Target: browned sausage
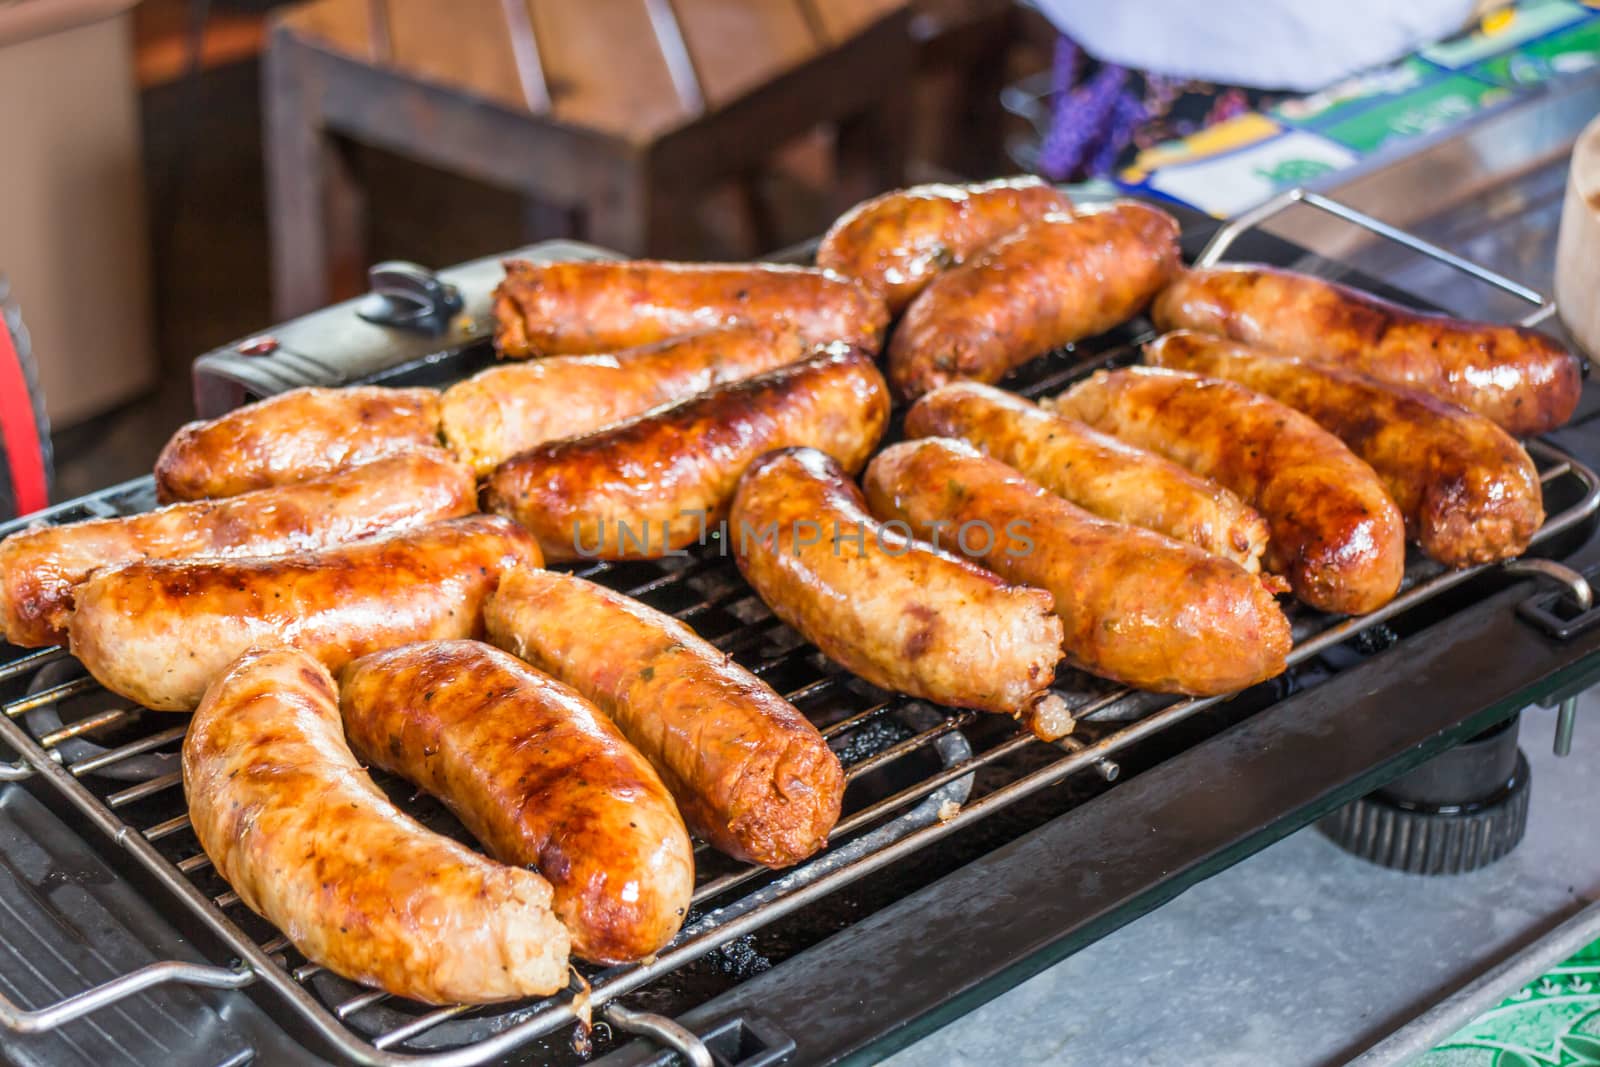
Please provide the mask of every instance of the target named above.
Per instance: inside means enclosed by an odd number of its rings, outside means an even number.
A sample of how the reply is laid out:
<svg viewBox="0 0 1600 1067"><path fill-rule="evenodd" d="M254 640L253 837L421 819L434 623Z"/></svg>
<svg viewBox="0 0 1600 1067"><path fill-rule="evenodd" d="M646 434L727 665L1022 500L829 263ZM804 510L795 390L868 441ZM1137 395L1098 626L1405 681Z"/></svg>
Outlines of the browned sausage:
<svg viewBox="0 0 1600 1067"><path fill-rule="evenodd" d="M876 352L889 317L881 298L853 280L813 268L759 264L680 263L649 261L587 261L544 263L507 260L505 279L495 291L496 345L503 358L522 358L575 353L609 352L739 323L792 327L811 345L840 341Z"/></svg>
<svg viewBox="0 0 1600 1067"><path fill-rule="evenodd" d="M1007 578L1048 591L1065 629L1063 646L1069 660L1089 672L1144 689L1200 695L1227 694L1283 672L1291 641L1289 623L1261 581L1231 562L1153 532L1096 518L961 441L931 438L892 445L874 458L863 481L873 513L907 522L922 536L951 544Z"/></svg>
<svg viewBox="0 0 1600 1067"><path fill-rule="evenodd" d="M1068 196L1036 177L1026 176L965 185L927 184L889 192L858 204L839 218L821 239L816 255L816 265L861 281L884 296L891 314L898 314L939 272L959 265L997 239L1047 214L1069 212L1073 206Z"/></svg>
<svg viewBox="0 0 1600 1067"><path fill-rule="evenodd" d="M839 816L844 784L842 768L818 731L796 708L682 623L624 595L570 575L520 568L509 573L484 610L488 631L493 641L571 685L603 709L659 771L692 831L732 857L777 868L795 864L823 847Z"/></svg>
<svg viewBox="0 0 1600 1067"><path fill-rule="evenodd" d="M1488 419L1411 388L1386 383L1351 370L1279 356L1209 335L1178 331L1144 347L1147 359L1157 365L1232 380L1296 408L1339 437L1376 471L1403 514L1409 533L1431 557L1453 567L1513 557L1523 552L1544 519L1541 483L1534 463L1518 442Z"/></svg>
<svg viewBox="0 0 1600 1067"><path fill-rule="evenodd" d="M257 644L289 644L309 653L333 671L370 652L414 641L470 637L481 633L480 607L505 567L517 563L539 566L541 559L532 538L506 519L489 516L471 516L354 544L269 558L141 561L98 572L78 587L69 632L71 650L104 686L152 710L192 710L208 685L239 653Z"/></svg>
<svg viewBox="0 0 1600 1067"><path fill-rule="evenodd" d="M818 647L826 656L877 686L943 704L1025 717L1046 696L1060 652L1063 625L1050 612L1047 592L1011 585L955 556L912 539L907 531L882 526L867 512L859 490L835 461L813 449L788 449L767 454L752 464L741 480L731 514L729 534L741 572L774 613Z"/></svg>
<svg viewBox="0 0 1600 1067"><path fill-rule="evenodd" d="M861 352L828 353L745 381L732 383L597 433L538 446L502 464L487 481L486 507L515 518L534 533L548 560L656 558L692 545L723 518L741 472L758 455L776 448L804 445L820 448L854 471L860 469L884 430L890 408L886 387L871 359Z"/></svg>
<svg viewBox="0 0 1600 1067"><path fill-rule="evenodd" d="M536 873L495 863L401 814L371 781L345 742L332 679L313 658L296 650L250 650L233 662L208 690L183 742L182 773L192 827L205 853L247 906L277 926L307 958L355 981L429 1003L485 1003L553 993L567 984L568 935L551 910L551 887Z"/></svg>
<svg viewBox="0 0 1600 1067"><path fill-rule="evenodd" d="M992 383L1023 363L1070 342L1103 332L1136 315L1179 269L1178 222L1160 210L1127 200L1100 208L1083 208L1070 215L1050 215L999 239L966 264L937 276L911 304L891 340L888 357L889 378L901 395L912 398L960 378Z"/></svg>
<svg viewBox="0 0 1600 1067"><path fill-rule="evenodd" d="M587 433L625 420L663 404L675 402L715 387L799 361L815 350L791 329L736 325L611 354L562 356L493 367L444 391L442 398L442 430L448 445L482 477L506 459L544 442Z"/></svg>
<svg viewBox="0 0 1600 1067"><path fill-rule="evenodd" d="M1254 574L1269 537L1265 520L1232 493L1151 452L1140 450L1010 393L979 383L958 381L923 396L906 414L905 431L908 437L943 436L963 439L1062 497L1103 518L1147 528L1232 560Z"/></svg>
<svg viewBox="0 0 1600 1067"><path fill-rule="evenodd" d="M154 469L158 495L162 502L231 496L250 490L295 483L398 451L438 445L439 403L435 390L374 387L308 388L294 390L261 400L211 420L188 423L177 431L160 453Z"/></svg>
<svg viewBox="0 0 1600 1067"><path fill-rule="evenodd" d="M0 619L7 641L26 647L65 643L74 586L98 568L136 560L160 558L266 556L348 542L389 529L412 527L476 511L476 486L470 472L438 449L394 454L350 469L289 486L252 491L226 500L181 503L134 516L88 520L57 527L40 527L13 534L0 543Z"/></svg>
<svg viewBox="0 0 1600 1067"><path fill-rule="evenodd" d="M1581 368L1576 358L1553 339L1532 329L1468 321L1414 311L1357 290L1300 273L1259 265L1231 265L1187 272L1162 293L1151 312L1161 330L1193 328L1297 357L1344 366L1393 383L1414 387L1484 415L1512 434L1540 434L1564 424L1575 410L1581 388Z"/></svg>
<svg viewBox="0 0 1600 1067"><path fill-rule="evenodd" d="M1355 614L1372 611L1394 597L1404 573L1404 519L1373 470L1330 433L1299 412L1237 384L1164 369L1130 368L1097 373L1056 399L1054 408L1140 447L1149 448L1234 491L1262 513L1272 530L1265 566L1286 576L1299 599L1321 610Z"/></svg>
<svg viewBox="0 0 1600 1067"><path fill-rule="evenodd" d="M654 770L596 707L570 688L490 645L464 640L412 644L362 657L343 671L339 697L349 744L360 759L403 777L443 800L479 840L502 862L539 871L554 887L553 908L571 935L573 953L600 964L634 961L657 952L680 929L694 886L693 849L674 802Z"/></svg>

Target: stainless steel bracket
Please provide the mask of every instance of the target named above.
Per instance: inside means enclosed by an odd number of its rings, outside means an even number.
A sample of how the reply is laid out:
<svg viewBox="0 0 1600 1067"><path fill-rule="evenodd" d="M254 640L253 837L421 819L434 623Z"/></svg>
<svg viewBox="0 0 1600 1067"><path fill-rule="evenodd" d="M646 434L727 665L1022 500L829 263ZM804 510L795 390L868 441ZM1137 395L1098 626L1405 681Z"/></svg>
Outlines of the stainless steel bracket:
<svg viewBox="0 0 1600 1067"><path fill-rule="evenodd" d="M1558 307L1553 300L1488 268L1319 193L1296 187L1271 198L1255 208L1236 217L1219 228L1195 260L1195 267L1208 267L1216 264L1240 236L1296 205L1313 208L1455 269L1534 306L1535 310L1518 321L1521 326L1534 327L1554 316Z"/></svg>

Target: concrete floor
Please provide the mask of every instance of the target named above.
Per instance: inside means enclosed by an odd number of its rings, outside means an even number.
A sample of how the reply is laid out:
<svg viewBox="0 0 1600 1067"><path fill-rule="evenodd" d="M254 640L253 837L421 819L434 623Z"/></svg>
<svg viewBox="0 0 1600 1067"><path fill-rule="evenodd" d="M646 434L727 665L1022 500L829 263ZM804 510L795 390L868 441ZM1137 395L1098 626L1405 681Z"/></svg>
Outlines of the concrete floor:
<svg viewBox="0 0 1600 1067"><path fill-rule="evenodd" d="M1555 712L1536 708L1524 713L1520 743L1533 768L1530 825L1526 839L1511 855L1478 873L1432 878L1395 873L1355 860L1309 828L1279 842L885 1061L890 1067L1027 1065L1031 1064L1164 1067L1323 1067L1347 1061L1600 896L1600 820L1593 819L1593 783L1600 775L1600 695L1599 690L1582 698L1573 753L1564 760L1550 754Z"/></svg>

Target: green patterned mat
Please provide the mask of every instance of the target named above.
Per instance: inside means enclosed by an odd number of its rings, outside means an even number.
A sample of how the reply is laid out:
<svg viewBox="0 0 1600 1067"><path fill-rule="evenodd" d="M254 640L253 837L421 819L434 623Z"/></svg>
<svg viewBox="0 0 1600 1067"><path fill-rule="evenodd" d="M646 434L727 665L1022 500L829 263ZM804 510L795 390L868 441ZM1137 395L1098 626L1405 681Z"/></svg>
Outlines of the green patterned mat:
<svg viewBox="0 0 1600 1067"><path fill-rule="evenodd" d="M1412 1061L1407 1067L1600 1067L1600 941L1596 941L1486 1012L1431 1051Z"/></svg>

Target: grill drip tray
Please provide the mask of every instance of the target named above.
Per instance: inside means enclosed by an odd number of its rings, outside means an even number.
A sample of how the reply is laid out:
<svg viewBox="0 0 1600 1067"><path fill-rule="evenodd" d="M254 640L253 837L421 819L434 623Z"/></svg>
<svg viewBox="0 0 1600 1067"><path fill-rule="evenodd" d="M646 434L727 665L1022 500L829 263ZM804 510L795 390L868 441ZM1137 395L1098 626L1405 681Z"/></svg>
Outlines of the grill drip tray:
<svg viewBox="0 0 1600 1067"><path fill-rule="evenodd" d="M23 788L0 791L0 922L7 933L0 940L0 990L24 1007L42 1007L153 962L148 932L167 928L127 880L119 877L66 825ZM162 1067L215 1067L249 1062L256 1053L252 1040L191 991L179 986L167 986L138 994L85 1018L45 1033L7 1037L5 1060L21 1067L149 1067L152 1051L160 1050ZM162 947L168 958L199 958L175 945Z"/></svg>

